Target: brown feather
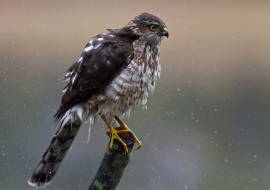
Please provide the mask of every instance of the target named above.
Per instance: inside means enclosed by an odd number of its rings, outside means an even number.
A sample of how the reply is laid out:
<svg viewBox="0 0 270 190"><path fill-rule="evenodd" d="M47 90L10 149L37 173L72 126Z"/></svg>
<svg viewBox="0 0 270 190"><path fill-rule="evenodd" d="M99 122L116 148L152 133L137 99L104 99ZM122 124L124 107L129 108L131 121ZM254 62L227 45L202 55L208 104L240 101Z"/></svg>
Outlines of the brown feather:
<svg viewBox="0 0 270 190"><path fill-rule="evenodd" d="M47 149L38 165L32 175L28 181L29 184L35 186L40 187L44 186L49 183L56 173L61 163L72 143L79 130L81 125L81 121L79 120L75 120L77 121L69 122L63 126L63 128L58 130Z"/></svg>

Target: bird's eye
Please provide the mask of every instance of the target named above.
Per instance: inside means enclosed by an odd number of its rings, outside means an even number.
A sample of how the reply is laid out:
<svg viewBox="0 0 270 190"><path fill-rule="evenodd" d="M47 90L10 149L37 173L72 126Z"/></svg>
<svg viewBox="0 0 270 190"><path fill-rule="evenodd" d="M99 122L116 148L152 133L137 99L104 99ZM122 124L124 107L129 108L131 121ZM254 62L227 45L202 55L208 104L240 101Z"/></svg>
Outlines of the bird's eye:
<svg viewBox="0 0 270 190"><path fill-rule="evenodd" d="M158 27L155 25L150 25L149 29L152 31L154 31L158 30Z"/></svg>

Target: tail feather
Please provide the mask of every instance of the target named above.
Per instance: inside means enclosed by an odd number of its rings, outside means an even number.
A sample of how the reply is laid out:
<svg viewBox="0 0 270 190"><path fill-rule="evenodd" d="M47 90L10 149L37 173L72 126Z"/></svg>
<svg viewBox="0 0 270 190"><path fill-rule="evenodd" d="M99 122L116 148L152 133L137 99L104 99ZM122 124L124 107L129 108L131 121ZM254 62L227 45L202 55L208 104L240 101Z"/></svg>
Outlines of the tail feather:
<svg viewBox="0 0 270 190"><path fill-rule="evenodd" d="M80 119L76 119L76 120L71 122L71 120L63 124L65 126L60 126L57 132L43 156L41 160L32 175L28 181L28 184L34 186L39 187L43 187L51 182L52 179L56 173L61 163L65 156L73 141L79 130L82 123Z"/></svg>

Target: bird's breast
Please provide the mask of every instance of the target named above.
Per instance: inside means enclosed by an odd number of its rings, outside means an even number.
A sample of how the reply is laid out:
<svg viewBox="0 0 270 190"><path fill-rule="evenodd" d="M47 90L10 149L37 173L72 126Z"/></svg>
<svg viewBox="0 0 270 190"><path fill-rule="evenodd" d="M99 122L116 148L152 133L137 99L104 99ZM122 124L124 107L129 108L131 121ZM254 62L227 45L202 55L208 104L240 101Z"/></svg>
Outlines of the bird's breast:
<svg viewBox="0 0 270 190"><path fill-rule="evenodd" d="M159 47L154 49L149 46L145 44L140 44L138 41L133 44L134 48L134 54L133 58L129 64L113 79L107 87L105 87L103 92L92 98L96 99L93 101L89 100L94 104L98 104L98 112L109 116L107 117L112 117L115 115L119 115L124 114L129 115L131 110L138 105L142 105L145 109L146 107L148 95L154 91L155 85L157 80L160 76L161 66L160 68L159 53Z"/></svg>

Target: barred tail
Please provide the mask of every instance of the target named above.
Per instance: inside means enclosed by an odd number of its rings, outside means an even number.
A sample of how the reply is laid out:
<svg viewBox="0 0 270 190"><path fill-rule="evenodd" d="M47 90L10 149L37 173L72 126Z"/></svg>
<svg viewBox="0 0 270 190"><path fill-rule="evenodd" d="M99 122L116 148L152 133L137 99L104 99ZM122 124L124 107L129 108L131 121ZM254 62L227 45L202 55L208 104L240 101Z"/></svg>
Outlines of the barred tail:
<svg viewBox="0 0 270 190"><path fill-rule="evenodd" d="M39 163L32 175L28 181L28 184L32 186L40 187L44 187L45 185L49 184L56 173L69 148L78 132L82 123L80 119L79 118L74 121L71 122L71 120L61 124L57 132L43 156L41 161Z"/></svg>

